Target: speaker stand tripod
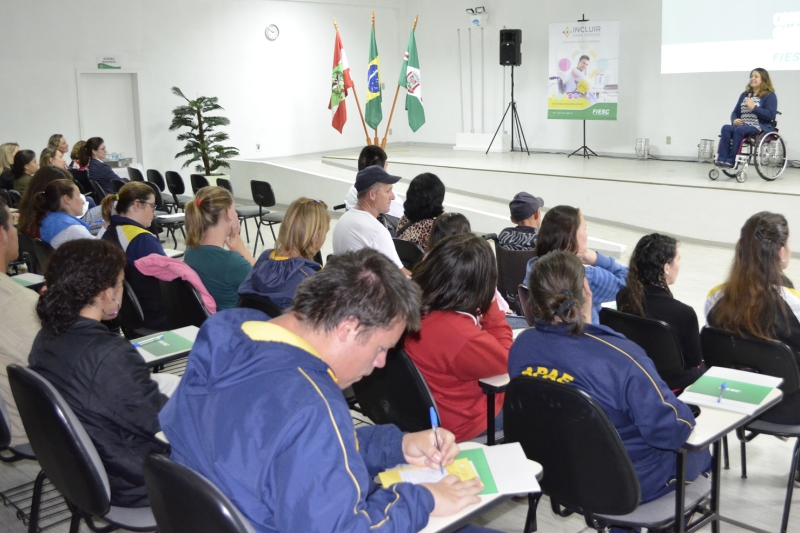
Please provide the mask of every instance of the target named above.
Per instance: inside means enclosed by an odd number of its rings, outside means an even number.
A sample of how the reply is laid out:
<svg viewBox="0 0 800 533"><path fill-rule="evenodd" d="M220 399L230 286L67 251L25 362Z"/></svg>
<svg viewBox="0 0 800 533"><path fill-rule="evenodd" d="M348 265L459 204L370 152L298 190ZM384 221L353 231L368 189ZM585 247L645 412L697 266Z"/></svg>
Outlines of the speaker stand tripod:
<svg viewBox="0 0 800 533"><path fill-rule="evenodd" d="M510 109L511 113L511 151L523 151L523 142L525 152L530 156L527 143L525 139L518 113L516 103L514 99L514 65L511 65L511 99L507 107L495 133L486 151L487 155L504 122L504 121ZM515 129L517 132L517 138L519 142L519 150L515 150Z"/></svg>

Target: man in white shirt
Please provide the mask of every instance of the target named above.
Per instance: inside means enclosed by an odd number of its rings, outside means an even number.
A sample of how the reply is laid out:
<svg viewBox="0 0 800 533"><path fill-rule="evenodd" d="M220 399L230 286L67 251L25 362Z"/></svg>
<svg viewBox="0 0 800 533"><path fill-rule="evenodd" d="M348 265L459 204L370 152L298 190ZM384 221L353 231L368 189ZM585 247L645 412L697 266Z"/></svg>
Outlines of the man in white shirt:
<svg viewBox="0 0 800 533"><path fill-rule="evenodd" d="M392 191L394 183L399 181L400 177L389 175L380 165L372 165L360 171L357 175L355 185L358 200L356 206L344 214L336 224L333 234L333 254L338 255L351 251L357 251L366 247L374 249L382 253L407 275L411 274L403 265L396 251L391 236L385 226L378 221L378 215L389 212L391 202L395 197Z"/></svg>
<svg viewBox="0 0 800 533"><path fill-rule="evenodd" d="M375 165L379 165L385 170L388 166L387 155L383 149L378 146L372 145L368 145L363 148L359 155L358 164L358 172L369 166ZM404 213L404 209L402 201L393 198L390 204L390 208L388 214L398 219L403 217ZM346 210L354 209L358 201L358 195L355 186L350 187L344 201Z"/></svg>

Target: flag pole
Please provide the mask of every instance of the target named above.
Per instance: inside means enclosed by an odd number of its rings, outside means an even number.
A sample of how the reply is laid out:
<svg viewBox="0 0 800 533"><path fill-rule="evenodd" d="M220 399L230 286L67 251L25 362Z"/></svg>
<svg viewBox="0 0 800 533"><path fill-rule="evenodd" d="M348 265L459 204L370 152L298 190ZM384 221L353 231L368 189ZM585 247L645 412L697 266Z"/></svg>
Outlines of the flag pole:
<svg viewBox="0 0 800 533"><path fill-rule="evenodd" d="M385 149L386 144L389 131L395 108L397 98L398 98L400 87L400 85L398 84L391 109L389 118L387 124L385 134L381 143L381 148ZM415 31L417 25L418 19L418 14L415 19L412 31Z"/></svg>
<svg viewBox="0 0 800 533"><path fill-rule="evenodd" d="M377 128L375 128L374 133L375 135L373 144L377 146L379 144L379 140ZM375 33L375 18L374 11L373 9L371 16L373 33ZM383 90L380 87L379 85L379 90Z"/></svg>
<svg viewBox="0 0 800 533"><path fill-rule="evenodd" d="M361 109L358 97L356 91L355 85L353 85L352 89L356 100L357 106L366 138L368 146L371 144L365 122L363 113ZM334 17L333 21L335 29L338 34L338 25Z"/></svg>

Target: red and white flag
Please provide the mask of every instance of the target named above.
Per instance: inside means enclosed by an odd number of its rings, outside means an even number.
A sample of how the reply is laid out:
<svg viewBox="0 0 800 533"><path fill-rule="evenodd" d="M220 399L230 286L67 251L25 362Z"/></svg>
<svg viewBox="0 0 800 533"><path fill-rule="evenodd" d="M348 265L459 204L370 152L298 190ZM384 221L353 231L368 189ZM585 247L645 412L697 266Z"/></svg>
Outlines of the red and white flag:
<svg viewBox="0 0 800 533"><path fill-rule="evenodd" d="M354 86L350 73L349 65L347 61L344 48L337 28L336 33L333 61L331 84L331 96L328 107L332 113L332 126L341 133L344 125L347 119L346 104L345 99L348 94L348 89Z"/></svg>

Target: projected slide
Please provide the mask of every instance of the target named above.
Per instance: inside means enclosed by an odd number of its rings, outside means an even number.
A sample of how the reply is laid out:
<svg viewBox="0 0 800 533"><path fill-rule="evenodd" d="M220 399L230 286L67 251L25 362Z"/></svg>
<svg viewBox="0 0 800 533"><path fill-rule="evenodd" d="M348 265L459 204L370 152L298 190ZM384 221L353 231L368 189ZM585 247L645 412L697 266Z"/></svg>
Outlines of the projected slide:
<svg viewBox="0 0 800 533"><path fill-rule="evenodd" d="M748 71L759 66L768 70L800 70L800 0L760 0L756 2L745 0L662 0L662 28L661 73L680 73Z"/></svg>

